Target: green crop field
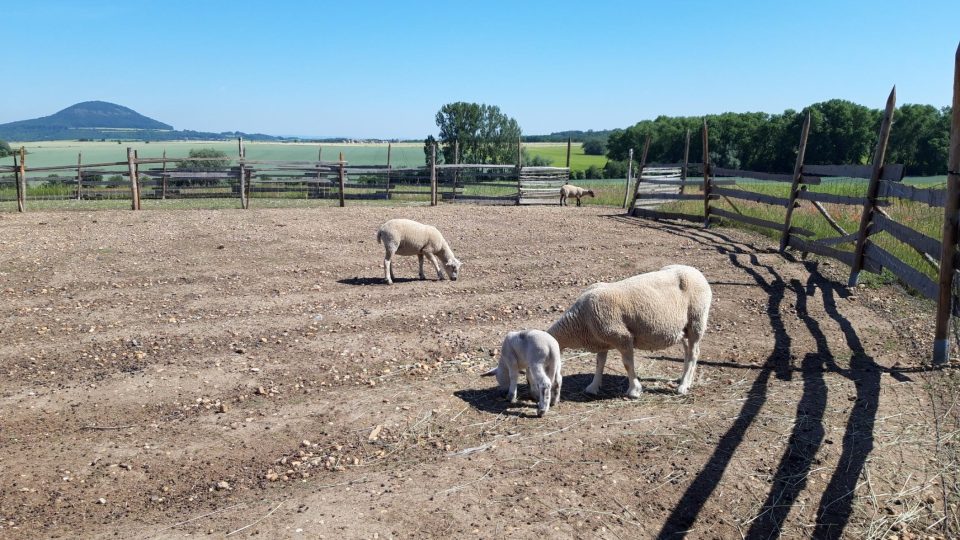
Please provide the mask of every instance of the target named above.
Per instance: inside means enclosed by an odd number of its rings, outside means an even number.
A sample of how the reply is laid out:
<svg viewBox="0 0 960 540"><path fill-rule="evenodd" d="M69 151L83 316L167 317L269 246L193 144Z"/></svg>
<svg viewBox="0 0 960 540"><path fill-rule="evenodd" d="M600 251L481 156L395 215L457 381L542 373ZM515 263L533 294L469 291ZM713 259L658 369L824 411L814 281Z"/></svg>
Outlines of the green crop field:
<svg viewBox="0 0 960 540"><path fill-rule="evenodd" d="M551 166L564 167L566 164L566 151L567 147L566 143L525 143L524 146L529 156L534 156L538 155L551 160ZM607 160L606 156L600 156L584 155L581 143L573 143L571 150L571 170L586 170L591 164L601 168L606 164Z"/></svg>
<svg viewBox="0 0 960 540"><path fill-rule="evenodd" d="M116 143L112 142L47 141L26 143L10 143L12 148L26 147L28 168L76 164L79 153L84 163L101 163L126 161L126 149L130 147L136 149L139 157L161 157L165 150L168 157L187 157L191 149L211 148L225 152L230 156L236 156L238 148L237 141L181 141L145 143L141 141ZM350 144L326 145L299 143L245 142L246 158L256 160L316 160L322 147L322 159L326 161L337 161L340 151L344 152L344 159L351 164L364 165L387 164L387 144ZM418 143L399 143L392 146L391 163L398 167L424 166L423 145ZM13 157L0 158L0 165L13 165Z"/></svg>

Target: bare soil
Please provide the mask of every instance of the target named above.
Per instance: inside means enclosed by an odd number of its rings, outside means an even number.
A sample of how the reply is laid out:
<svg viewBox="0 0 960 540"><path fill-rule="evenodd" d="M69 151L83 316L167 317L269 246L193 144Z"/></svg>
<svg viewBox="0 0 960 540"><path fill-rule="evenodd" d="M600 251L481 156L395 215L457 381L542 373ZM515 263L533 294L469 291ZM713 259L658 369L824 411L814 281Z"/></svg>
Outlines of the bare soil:
<svg viewBox="0 0 960 540"><path fill-rule="evenodd" d="M953 399L948 391L954 370L925 370L932 334L932 306L892 286L846 290L844 266L780 256L772 241L748 233L623 218L614 208L439 207L60 212L0 216L0 537L279 537L331 538L456 537L710 538L948 536L956 525ZM712 283L715 301L694 388L687 397L673 392L683 363L681 347L637 355L645 392L639 400L625 400L623 370L612 353L601 397L582 394L593 373L593 357L566 350L562 402L539 420L532 400L511 406L480 373L494 365L500 340L510 329L545 328L592 282L616 280L671 263L698 266ZM457 281L418 280L415 257L395 261L396 285L383 285L382 249L373 238L378 224L395 216L437 224L465 264Z"/></svg>

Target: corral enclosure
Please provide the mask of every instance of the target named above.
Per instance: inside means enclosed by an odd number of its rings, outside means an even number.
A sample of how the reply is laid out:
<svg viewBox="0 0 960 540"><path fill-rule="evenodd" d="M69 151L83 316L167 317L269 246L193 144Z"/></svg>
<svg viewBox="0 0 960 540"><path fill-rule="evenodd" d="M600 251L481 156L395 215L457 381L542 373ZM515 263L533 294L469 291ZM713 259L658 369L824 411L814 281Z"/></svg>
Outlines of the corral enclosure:
<svg viewBox="0 0 960 540"><path fill-rule="evenodd" d="M844 289L845 270L837 265L784 258L771 240L742 231L688 227L624 217L618 210L590 208L445 206L166 211L42 212L0 214L0 310L0 375L3 392L0 537L170 537L188 534L275 537L553 536L614 538L686 535L692 538L795 536L885 538L898 530L938 534L944 525L956 528L956 413L952 370L925 370L932 339L929 304L894 287ZM646 391L640 400L624 400L622 369L612 357L600 398L581 393L592 377L593 357L566 350L562 401L540 420L531 401L511 407L479 373L492 366L503 334L518 328L546 328L590 282L615 280L673 262L700 267L714 288L715 302L692 394L678 397L671 388L682 363L679 349L639 355L638 368ZM382 249L373 238L377 225L394 216L437 224L465 264L459 282L416 281L416 258L395 261L396 286L382 285Z"/></svg>

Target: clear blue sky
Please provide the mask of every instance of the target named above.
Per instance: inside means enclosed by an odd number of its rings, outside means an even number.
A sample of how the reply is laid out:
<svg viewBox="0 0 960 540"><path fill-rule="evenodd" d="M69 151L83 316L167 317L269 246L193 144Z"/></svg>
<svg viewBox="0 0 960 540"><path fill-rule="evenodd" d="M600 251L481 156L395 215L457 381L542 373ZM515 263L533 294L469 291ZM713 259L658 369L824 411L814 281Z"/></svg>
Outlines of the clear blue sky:
<svg viewBox="0 0 960 540"><path fill-rule="evenodd" d="M874 1L567 1L441 2L387 1L307 2L92 0L4 1L4 84L0 123L48 115L79 101L102 100L120 104L180 129L258 132L283 135L422 137L436 131L433 116L443 103L462 100L494 104L518 121L527 135L563 130L624 127L660 115L696 115L729 111L782 111L837 97L879 108L895 83L900 103L950 104L954 53L960 40L960 0L894 2Z"/></svg>

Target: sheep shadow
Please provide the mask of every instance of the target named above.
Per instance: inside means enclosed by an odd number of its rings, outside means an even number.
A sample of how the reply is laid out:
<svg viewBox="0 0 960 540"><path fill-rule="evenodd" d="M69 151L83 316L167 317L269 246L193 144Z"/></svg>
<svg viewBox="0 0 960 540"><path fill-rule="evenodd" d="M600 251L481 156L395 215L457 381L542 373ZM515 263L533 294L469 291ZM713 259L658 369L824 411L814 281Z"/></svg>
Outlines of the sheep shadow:
<svg viewBox="0 0 960 540"><path fill-rule="evenodd" d="M354 277L352 278L346 278L337 280L337 283L354 286L384 285L388 285L383 277L377 277L373 278L369 277ZM394 284L406 283L411 282L422 281L418 278L394 278Z"/></svg>

